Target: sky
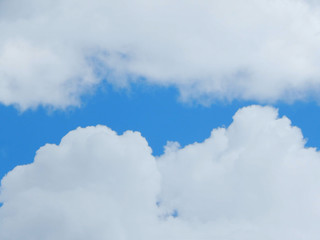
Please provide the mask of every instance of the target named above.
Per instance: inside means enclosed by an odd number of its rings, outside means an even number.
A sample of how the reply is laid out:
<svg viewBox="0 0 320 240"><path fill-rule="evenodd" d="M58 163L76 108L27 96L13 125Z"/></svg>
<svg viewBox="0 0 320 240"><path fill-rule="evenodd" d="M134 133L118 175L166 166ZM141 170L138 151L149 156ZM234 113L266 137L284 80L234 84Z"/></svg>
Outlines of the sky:
<svg viewBox="0 0 320 240"><path fill-rule="evenodd" d="M0 0L0 122L0 240L87 239L137 240L152 239L217 239L222 240L263 239L318 239L320 214L320 124L319 98L320 88L320 4L315 0L258 0L170 1L48 0Z"/></svg>

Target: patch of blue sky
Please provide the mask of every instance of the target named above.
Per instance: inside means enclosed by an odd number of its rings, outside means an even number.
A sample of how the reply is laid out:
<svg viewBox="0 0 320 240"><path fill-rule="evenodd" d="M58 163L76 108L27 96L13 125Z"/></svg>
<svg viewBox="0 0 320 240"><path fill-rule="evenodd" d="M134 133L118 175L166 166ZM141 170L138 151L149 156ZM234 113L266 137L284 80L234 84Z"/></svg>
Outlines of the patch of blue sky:
<svg viewBox="0 0 320 240"><path fill-rule="evenodd" d="M196 142L200 142L209 137L211 130L216 127L227 126L232 122L232 117L239 108L255 103L244 101L234 101L230 103L221 103L213 104L209 107L196 104L186 104L178 101L179 92L174 88L168 88L152 86L144 84L133 84L129 90L116 90L107 84L91 96L86 96L81 107L65 110L49 111L45 107L20 113L13 107L0 106L0 179L9 171L18 165L32 163L37 149L47 143L53 143L58 144L63 136L79 126L83 127L100 124L108 126L120 134L127 130L139 131L147 140L152 149L155 156L159 155L163 152L163 148L167 141L177 141L183 146ZM280 116L285 115L291 119L292 123L302 129L304 136L308 139L307 146L320 147L320 107L315 103L298 102L293 104L280 103L273 105L279 109Z"/></svg>
<svg viewBox="0 0 320 240"><path fill-rule="evenodd" d="M177 218L179 215L179 214L177 210L173 210L173 213L172 211L171 215L173 218Z"/></svg>

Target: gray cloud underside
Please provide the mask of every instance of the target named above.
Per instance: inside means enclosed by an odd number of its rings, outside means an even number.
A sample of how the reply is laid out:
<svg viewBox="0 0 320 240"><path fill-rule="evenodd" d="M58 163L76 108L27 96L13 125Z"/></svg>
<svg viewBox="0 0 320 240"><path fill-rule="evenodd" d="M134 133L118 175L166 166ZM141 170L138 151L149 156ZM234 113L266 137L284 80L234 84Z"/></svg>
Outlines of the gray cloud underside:
<svg viewBox="0 0 320 240"><path fill-rule="evenodd" d="M222 239L235 240L300 239L317 240L319 235L320 205L320 154L313 148L305 148L305 141L299 128L291 126L290 120L285 117L278 118L276 110L269 107L251 106L240 110L235 114L233 123L227 128L214 129L210 137L203 142L191 144L181 149L178 143L169 142L163 155L157 158L153 157L147 142L138 132L127 131L122 135L118 135L107 127L102 126L79 128L67 134L58 145L48 144L38 150L33 164L15 167L2 181L0 200L4 203L0 210L0 239L4 240L109 239L113 240L126 239L134 240L155 239Z"/></svg>
<svg viewBox="0 0 320 240"><path fill-rule="evenodd" d="M289 101L306 98L319 92L320 80L320 22L319 5L316 1L296 0L244 0L187 1L169 0L161 1L147 0L120 1L86 0L18 0L1 0L0 8L0 102L6 105L14 104L22 110L40 105L48 105L59 108L80 104L79 97L95 89L104 79L118 87L124 87L142 77L149 83L166 86L175 86L181 91L181 100L246 99L268 102L283 100Z"/></svg>

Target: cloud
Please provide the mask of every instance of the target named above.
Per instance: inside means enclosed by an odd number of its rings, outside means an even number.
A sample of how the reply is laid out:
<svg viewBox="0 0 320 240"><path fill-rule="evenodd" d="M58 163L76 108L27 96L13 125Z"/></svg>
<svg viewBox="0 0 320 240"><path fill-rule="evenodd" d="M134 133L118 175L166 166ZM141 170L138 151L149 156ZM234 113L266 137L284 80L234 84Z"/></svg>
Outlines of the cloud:
<svg viewBox="0 0 320 240"><path fill-rule="evenodd" d="M176 143L169 143L164 154L156 159L151 155L151 150L146 141L139 133L128 131L121 136L104 126L79 128L67 134L59 145L47 144L38 151L32 164L17 167L2 179L0 200L4 203L0 210L0 239L6 240L31 239L140 239L226 239L230 240L253 239L318 239L319 233L318 223L320 218L320 199L319 186L320 154L313 148L305 148L305 141L299 128L291 126L289 119L277 116L277 110L270 107L251 106L240 110L235 114L233 123L227 128L214 129L210 137L201 143L195 143L182 148Z"/></svg>
<svg viewBox="0 0 320 240"><path fill-rule="evenodd" d="M1 0L0 6L0 102L6 105L14 104L22 110L40 105L47 105L62 108L72 105L79 105L81 96L94 89L105 79L112 84L122 87L141 78L152 84L177 87L180 91L182 100L247 99L265 102L302 99L318 92L320 84L319 56L320 24L319 6L316 1L294 0L247 0L239 2L234 0L220 1L154 1L136 0L132 1L72 0L47 1L33 0Z"/></svg>
<svg viewBox="0 0 320 240"><path fill-rule="evenodd" d="M106 127L98 126L72 131L63 138L59 146L49 144L44 146L37 153L33 164L22 166L18 166L2 180L1 199L5 204L0 209L0 239L7 239L126 239L132 235L135 239L139 239L140 232L145 232L145 222L151 224L157 214L156 197L160 187L160 177L153 157L145 139L141 137L139 133L127 132L120 136Z"/></svg>
<svg viewBox="0 0 320 240"><path fill-rule="evenodd" d="M169 212L175 209L183 221L194 221L211 225L225 234L221 239L316 239L319 233L316 223L320 218L320 194L318 190L320 185L320 154L313 148L304 148L305 141L299 128L291 126L290 120L285 117L278 118L276 109L268 107L251 106L238 111L234 117L233 122L227 129L221 128L213 130L211 136L202 143L195 143L180 149L171 143L165 154L157 160L163 181L161 197L163 205Z"/></svg>

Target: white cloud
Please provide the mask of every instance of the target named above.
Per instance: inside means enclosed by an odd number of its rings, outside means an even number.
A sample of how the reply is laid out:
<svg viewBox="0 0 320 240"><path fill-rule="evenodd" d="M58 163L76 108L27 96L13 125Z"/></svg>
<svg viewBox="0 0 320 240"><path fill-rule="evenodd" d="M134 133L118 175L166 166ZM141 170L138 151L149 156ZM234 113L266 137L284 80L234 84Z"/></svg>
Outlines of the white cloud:
<svg viewBox="0 0 320 240"><path fill-rule="evenodd" d="M71 132L63 138L59 146L53 145L46 145L37 152L34 163L16 168L5 177L2 182L1 200L5 202L0 211L0 239L4 240L9 239L126 239L131 235L138 239L141 232L149 231L144 229L145 223L152 222L157 214L156 198L160 185L160 177L153 157L145 139L141 137L139 133L127 132L120 136L106 127L99 126L80 129Z"/></svg>
<svg viewBox="0 0 320 240"><path fill-rule="evenodd" d="M136 0L132 1L72 0L47 1L33 0L1 0L0 8L0 102L7 105L15 104L22 109L39 105L50 105L61 108L79 104L79 96L94 88L105 78L110 82L119 86L125 86L128 81L134 81L139 77L144 77L148 82L161 85L173 85L180 88L182 100L207 98L212 99L249 99L261 101L292 100L306 98L310 92L317 93L320 85L320 72L319 68L320 56L320 17L319 6L316 1L294 0L196 1L170 1Z"/></svg>
<svg viewBox="0 0 320 240"><path fill-rule="evenodd" d="M252 106L238 111L232 124L227 129L223 128L213 130L211 136L202 143L195 143L178 150L173 150L158 159L163 181L162 186L162 197L163 205L171 212L173 208L178 211L180 218L186 221L199 221L203 223L223 226L230 239L236 239L237 234L242 239L316 239L319 233L317 223L320 218L320 194L318 190L320 185L320 155L314 148L304 148L305 141L299 129L291 126L290 120L285 117L277 119L277 112L274 108ZM237 233L240 229L243 233Z"/></svg>
<svg viewBox="0 0 320 240"><path fill-rule="evenodd" d="M165 154L157 159L153 157L145 139L139 133L129 131L120 136L104 126L80 128L67 134L58 146L50 144L43 147L37 152L34 163L16 168L3 179L0 198L4 204L0 209L0 240L86 239L208 239L226 239L230 240L253 239L318 239L319 233L318 223L320 219L320 194L318 190L320 185L320 155L314 148L306 148L300 129L293 127L286 117L278 118L276 109L268 107L251 106L240 110L235 114L233 123L227 128L214 129L211 136L202 143L195 143L180 149L179 144L170 142L166 148ZM175 211L179 215L175 218L168 216Z"/></svg>

